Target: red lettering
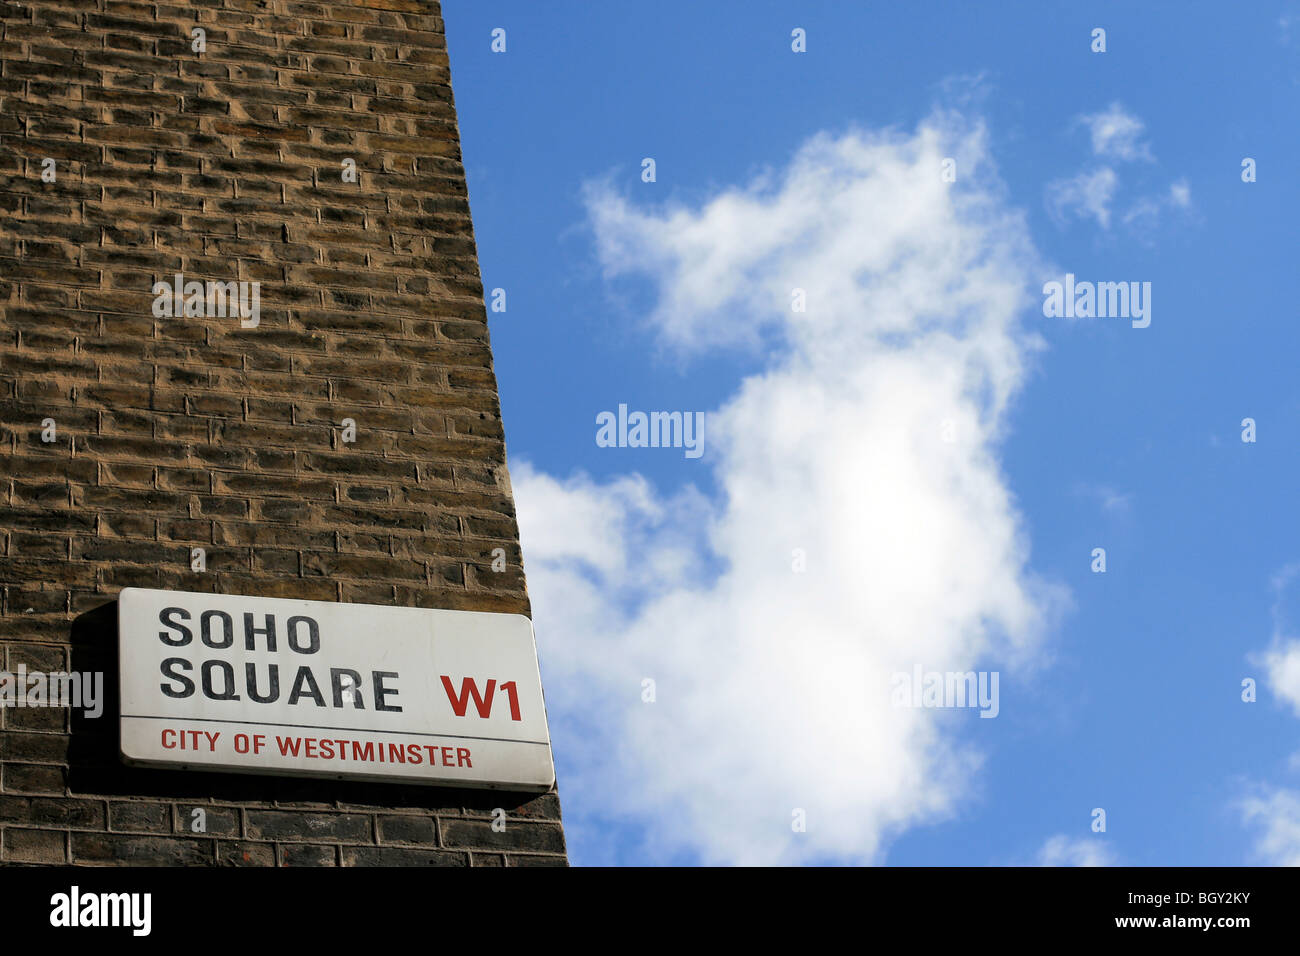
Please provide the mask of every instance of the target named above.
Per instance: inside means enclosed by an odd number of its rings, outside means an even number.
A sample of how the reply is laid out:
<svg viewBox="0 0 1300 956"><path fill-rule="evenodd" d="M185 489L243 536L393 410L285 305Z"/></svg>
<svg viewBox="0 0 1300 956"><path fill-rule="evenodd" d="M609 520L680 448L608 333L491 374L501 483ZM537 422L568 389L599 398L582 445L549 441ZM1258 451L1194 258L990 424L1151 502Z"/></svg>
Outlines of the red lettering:
<svg viewBox="0 0 1300 956"><path fill-rule="evenodd" d="M301 738L297 737L286 738L278 736L276 738L281 754L286 755L298 756L299 751L301 744Z"/></svg>
<svg viewBox="0 0 1300 956"><path fill-rule="evenodd" d="M457 748L458 766L465 766L472 767L472 763L470 761L470 750L466 748Z"/></svg>
<svg viewBox="0 0 1300 956"><path fill-rule="evenodd" d="M167 749L175 749L177 745L174 741L177 732L174 730L169 728L163 730L161 736L161 745ZM173 741L172 743L168 743L169 735L171 735Z"/></svg>
<svg viewBox="0 0 1300 956"><path fill-rule="evenodd" d="M501 690L507 693L509 700L512 721L521 721L521 716L516 685L515 681L512 681L501 684Z"/></svg>
<svg viewBox="0 0 1300 956"><path fill-rule="evenodd" d="M490 714L492 701L495 689L495 680L488 680L485 695L481 696L474 680L470 678L463 678L459 698L456 694L449 677L444 674L441 679L455 715L459 717L465 716L468 704L468 698L472 695L480 717L487 718Z"/></svg>

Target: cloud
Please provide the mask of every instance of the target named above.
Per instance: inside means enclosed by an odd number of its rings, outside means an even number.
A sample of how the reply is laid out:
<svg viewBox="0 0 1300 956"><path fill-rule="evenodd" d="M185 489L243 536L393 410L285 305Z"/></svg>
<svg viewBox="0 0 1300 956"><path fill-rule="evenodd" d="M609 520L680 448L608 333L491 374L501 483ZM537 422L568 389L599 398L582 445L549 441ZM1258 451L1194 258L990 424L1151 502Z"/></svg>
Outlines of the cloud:
<svg viewBox="0 0 1300 956"><path fill-rule="evenodd" d="M1118 103L1113 103L1108 109L1102 112L1077 117L1075 122L1088 127L1094 156L1128 162L1138 160L1150 161L1154 159L1147 144L1140 139L1145 128L1142 121L1127 111Z"/></svg>
<svg viewBox="0 0 1300 956"><path fill-rule="evenodd" d="M1269 582L1274 597L1271 609L1272 635L1269 648L1247 656L1251 663L1264 668L1266 682L1275 696L1286 703L1300 717L1300 641L1291 634L1295 612L1286 605L1300 596L1293 584L1300 573L1300 561L1282 567ZM1237 807L1245 823L1257 827L1261 831L1255 848L1257 855L1270 865L1300 866L1300 791L1258 784L1254 791L1238 802ZM1289 761L1294 769L1299 754L1292 754Z"/></svg>
<svg viewBox="0 0 1300 956"><path fill-rule="evenodd" d="M1098 838L1080 838L1072 839L1064 835L1055 835L1047 840L1039 851L1037 864L1043 866L1102 867L1115 865L1112 851Z"/></svg>
<svg viewBox="0 0 1300 956"><path fill-rule="evenodd" d="M1166 194L1140 198L1125 214L1122 221L1126 224L1148 230L1153 228L1166 211L1188 211L1191 207L1190 187L1184 179L1171 184Z"/></svg>
<svg viewBox="0 0 1300 956"><path fill-rule="evenodd" d="M1300 866L1300 792L1282 788L1262 788L1258 792L1243 799L1239 806L1244 822L1262 829L1256 844L1256 852L1268 865L1283 866Z"/></svg>
<svg viewBox="0 0 1300 956"><path fill-rule="evenodd" d="M1112 168L1105 167L1079 174L1071 178L1053 181L1047 188L1049 209L1060 222L1072 215L1081 218L1093 217L1103 229L1109 228L1111 215L1110 206L1118 186L1118 177Z"/></svg>
<svg viewBox="0 0 1300 956"><path fill-rule="evenodd" d="M1264 668L1266 681L1274 694L1289 705L1296 714L1300 717L1300 641L1290 631L1289 617L1285 609L1285 601L1292 596L1292 583L1300 573L1300 562L1283 567L1273 578L1270 585L1275 595L1272 609L1273 631L1269 649L1249 656L1251 663Z"/></svg>
<svg viewBox="0 0 1300 956"><path fill-rule="evenodd" d="M1113 203L1120 188L1120 178L1113 164L1141 160L1154 163L1154 157L1148 144L1141 138L1145 128L1143 122L1114 102L1106 111L1076 116L1073 126L1085 126L1089 131L1092 154L1107 163L1071 176L1053 180L1046 186L1046 200L1049 211L1059 224L1070 218L1094 219L1102 229L1110 229ZM1165 193L1142 197L1133 202L1122 218L1123 224L1145 232L1153 228L1163 213L1169 210L1188 211L1191 207L1190 186L1184 178L1171 184Z"/></svg>
<svg viewBox="0 0 1300 956"><path fill-rule="evenodd" d="M980 125L936 115L911 133L858 131L809 139L786 167L697 203L645 209L600 186L589 189L587 203L599 260L610 281L648 281L655 301L648 318L658 337L686 356L755 349L766 363L709 415L709 443L699 465L720 491L659 494L642 478L555 477L523 464L512 467L523 544L570 832L598 819L639 829L645 840L633 863L688 858L707 863L879 862L891 837L909 826L951 815L974 799L991 722L966 713L890 706L890 676L920 663L926 670L1000 669L1004 683L1028 667L1061 594L1030 574L1022 523L996 457L1006 413L1038 342L1018 321L1039 307L1030 278L1043 272L1020 213L1008 208ZM939 171L944 157L958 158L959 184L944 184ZM791 310L794 288L806 290L807 312ZM654 681L654 703L643 702L647 679ZM802 810L806 832L791 826Z"/></svg>
<svg viewBox="0 0 1300 956"><path fill-rule="evenodd" d="M1261 657L1267 672L1267 680L1274 694L1289 703L1292 709L1300 716L1300 641L1290 639L1277 641L1273 647Z"/></svg>
<svg viewBox="0 0 1300 956"><path fill-rule="evenodd" d="M1107 484L1084 482L1075 483L1073 490L1074 494L1096 499L1103 513L1114 515L1126 515L1130 513L1132 508L1134 495L1130 492L1123 492Z"/></svg>

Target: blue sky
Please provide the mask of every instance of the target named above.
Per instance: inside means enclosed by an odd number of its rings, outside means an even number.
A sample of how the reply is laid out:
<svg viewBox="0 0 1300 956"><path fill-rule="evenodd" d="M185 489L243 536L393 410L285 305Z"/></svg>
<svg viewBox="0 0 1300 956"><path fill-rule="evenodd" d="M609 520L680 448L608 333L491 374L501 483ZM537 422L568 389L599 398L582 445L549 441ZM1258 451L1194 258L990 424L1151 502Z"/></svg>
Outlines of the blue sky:
<svg viewBox="0 0 1300 956"><path fill-rule="evenodd" d="M484 287L506 289L508 309L489 318L570 850L573 863L873 863L938 866L1100 861L1130 866L1300 862L1300 722L1300 578L1274 583L1300 556L1294 476L1300 468L1295 272L1300 200L1300 7L1296 4L975 4L446 2L443 6ZM920 129L954 137L959 195L977 195L984 211L953 211L947 198L920 184L893 216L933 219L913 235L941 262L949 227L959 256L985 257L1024 293L1010 318L989 284L966 291L988 307L988 340L1023 368L982 370L1010 392L1005 408L953 406L984 417L955 470L956 497L894 504L871 492L847 523L879 529L892 508L941 525L917 539L947 546L903 558L932 611L955 594L941 641L920 612L902 614L880 569L901 539L846 537L834 503L780 489L908 487L875 430L925 403L926 344L895 365L889 333L865 342L890 265L833 295L842 242L865 247L888 226L883 202L860 207L831 234L777 241L757 264L707 213L721 195L777 195L802 149L819 134L846 145L864 184L893 156L930 168ZM930 709L876 735L873 712L828 709L811 660L772 730L784 753L763 752L742 729L770 711L745 691L777 685L798 641L784 633L771 646L742 620L774 586L746 571L767 523L739 499L754 486L825 547L810 556L810 583L838 547L832 582L866 596L822 620L810 648L842 648L848 660L875 660L882 627L902 647L937 640L927 667L999 671L1000 715ZM621 404L643 410L732 410L698 461L675 449L599 448L594 417ZM1069 271L1082 280L1151 282L1151 321L1044 318L1041 285ZM767 313L755 288L786 267L823 277L819 332ZM812 452L786 459L759 414L794 393L806 398ZM787 365L797 340L815 356L837 349L871 375L842 392ZM783 227L772 202L755 203L751 228ZM640 682L654 674L680 675L649 705ZM786 565L799 541L772 533L772 563ZM812 232L843 207L844 195L798 223ZM772 404L742 399L743 381L768 382ZM917 391L873 391L894 370ZM795 621L826 599L790 598ZM807 833L791 832L791 809L807 805ZM743 676L697 676L732 659ZM986 538L965 501L988 505ZM1258 681L1258 702L1241 701L1245 677ZM1089 569L1095 547L1108 553L1104 575ZM1257 182L1242 182L1242 158L1257 161ZM491 52L492 29L506 29L506 52ZM1106 29L1106 52L1091 52L1093 28ZM656 182L641 181L642 158L655 158ZM806 30L807 52L791 51L793 28ZM902 307L905 337L925 319ZM1245 417L1256 420L1257 442L1241 441ZM1090 829L1096 807L1106 809L1106 833ZM797 415L772 421L787 432L804 428Z"/></svg>

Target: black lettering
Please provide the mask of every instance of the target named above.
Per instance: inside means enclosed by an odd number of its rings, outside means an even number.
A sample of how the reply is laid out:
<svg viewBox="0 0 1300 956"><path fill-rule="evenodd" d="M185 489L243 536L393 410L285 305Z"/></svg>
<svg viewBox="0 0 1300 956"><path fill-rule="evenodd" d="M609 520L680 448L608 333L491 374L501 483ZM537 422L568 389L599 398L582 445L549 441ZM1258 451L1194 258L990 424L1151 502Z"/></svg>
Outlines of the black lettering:
<svg viewBox="0 0 1300 956"><path fill-rule="evenodd" d="M175 698L184 698L193 695L195 688L194 682L190 678L175 672L179 669L187 671L193 670L190 661L179 658L169 658L162 661L161 670L164 676L179 683L181 689L177 690L170 687L165 683L160 685L160 689L167 696Z"/></svg>
<svg viewBox="0 0 1300 956"><path fill-rule="evenodd" d="M256 666L252 662L245 665L248 696L251 700L261 703L271 703L278 700L279 694L278 665L272 664L268 665L269 679L269 696L260 696L257 689Z"/></svg>
<svg viewBox="0 0 1300 956"><path fill-rule="evenodd" d="M350 691L353 699L352 703L355 709L364 709L360 687L361 678L358 672L350 669L336 668L331 668L330 672L333 695L333 706L341 709L344 705L344 691Z"/></svg>
<svg viewBox="0 0 1300 956"><path fill-rule="evenodd" d="M375 703L375 711L402 712L402 706L390 706L385 703L385 697L389 695L397 696L398 692L397 688L386 688L383 683L385 678L396 678L400 675L396 672L386 672L374 671L373 676L373 695Z"/></svg>
<svg viewBox="0 0 1300 956"><path fill-rule="evenodd" d="M245 648L250 651L255 650L255 635L264 635L267 639L267 651L272 652L277 652L277 645L275 633L275 622L274 615L265 614L265 626L261 628L255 628L253 624L253 613L244 613Z"/></svg>
<svg viewBox="0 0 1300 956"><path fill-rule="evenodd" d="M160 612L159 619L162 624L180 632L180 638L172 638L167 632L159 632L160 639L166 644L173 646L183 646L191 642L193 635L189 628L173 619L177 614L184 620L189 620L190 614L185 608L175 607L167 607Z"/></svg>
<svg viewBox="0 0 1300 956"><path fill-rule="evenodd" d="M290 646L294 651L304 654L316 653L320 647L319 627L317 622L312 618L304 616L296 616L288 619L287 626ZM296 629L299 622L306 622L308 626L309 638L306 648L298 646Z"/></svg>
<svg viewBox="0 0 1300 956"><path fill-rule="evenodd" d="M230 615L223 611L217 610L208 610L203 612L200 618L201 626L201 641L210 648L221 649L228 648L233 645L233 623ZM222 638L220 642L214 641L211 632L210 622L213 617L219 617L222 623Z"/></svg>
<svg viewBox="0 0 1300 956"><path fill-rule="evenodd" d="M205 661L200 669L204 695L210 699L217 700L236 700L241 699L234 689L235 681L233 668L227 661ZM212 672L219 669L223 675L223 688L222 693L217 693L214 689L212 679Z"/></svg>
<svg viewBox="0 0 1300 956"><path fill-rule="evenodd" d="M304 696L304 686L310 685L310 690L306 691L318 706L322 707L326 706L325 700L309 667L305 665L299 668L291 693L288 700L288 704L293 705L297 703L300 697Z"/></svg>

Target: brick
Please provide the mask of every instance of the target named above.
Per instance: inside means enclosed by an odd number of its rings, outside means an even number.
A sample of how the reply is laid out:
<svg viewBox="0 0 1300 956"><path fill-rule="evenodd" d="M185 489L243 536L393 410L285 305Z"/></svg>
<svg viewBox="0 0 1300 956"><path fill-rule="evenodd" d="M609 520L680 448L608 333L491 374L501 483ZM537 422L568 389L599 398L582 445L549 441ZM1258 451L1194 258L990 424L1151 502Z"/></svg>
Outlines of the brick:
<svg viewBox="0 0 1300 956"><path fill-rule="evenodd" d="M278 847L279 865L290 867L296 866L305 867L336 866L338 853L336 847L304 844L283 844Z"/></svg>
<svg viewBox="0 0 1300 956"><path fill-rule="evenodd" d="M442 837L444 846L455 848L468 848L475 847L563 854L565 847L562 829L557 825L529 823L516 823L507 817L507 826L500 832L493 831L490 821L462 820L442 820Z"/></svg>
<svg viewBox="0 0 1300 956"><path fill-rule="evenodd" d="M568 865L564 856L552 856L521 854L507 854L506 859L506 865L512 867L563 867Z"/></svg>
<svg viewBox="0 0 1300 956"><path fill-rule="evenodd" d="M210 865L215 863L213 840L195 840L139 835L124 835L88 832L73 832L72 837L72 862L78 863L106 865L175 866Z"/></svg>
<svg viewBox="0 0 1300 956"><path fill-rule="evenodd" d="M277 811L249 811L247 834L254 839L313 842L343 841L350 842L368 842L371 837L371 822L367 817L353 814L303 813Z"/></svg>
<svg viewBox="0 0 1300 956"><path fill-rule="evenodd" d="M119 589L134 586L424 607L530 612L505 456L505 440L452 93L445 30L437 0L330 2L207 0L197 5L61 0L35 4L0 1L0 654L8 666L113 670L111 615ZM90 720L54 707L0 713L0 864L279 866L492 866L566 862L556 795L488 794L343 781L173 772L126 767L118 760L115 718ZM180 272L188 279L261 282L261 324L245 330L234 316L155 316L153 286ZM192 56L187 33L197 16L216 55ZM490 810L500 802L510 813L506 832L492 832ZM342 183L339 164L348 156L358 161L360 182ZM508 554L509 573L488 571L495 547ZM190 548L206 550L207 571L189 571ZM39 179L44 157L57 160L57 184ZM59 423L56 443L40 440L46 416ZM342 419L357 421L357 441L342 442ZM192 831L196 807L206 815L204 832Z"/></svg>
<svg viewBox="0 0 1300 956"><path fill-rule="evenodd" d="M169 805L156 803L122 802L114 801L109 804L109 828L114 831L136 831L154 833L170 833L172 813Z"/></svg>
<svg viewBox="0 0 1300 956"><path fill-rule="evenodd" d="M237 808L224 807L197 802L178 801L174 806L174 830L179 833L200 834L217 837L239 837L241 830L240 813ZM195 816L194 810L202 810L202 818ZM203 827L200 831L193 828L201 821Z"/></svg>
<svg viewBox="0 0 1300 956"><path fill-rule="evenodd" d="M273 844L263 843L218 841L216 845L217 864L223 866L275 866L275 850Z"/></svg>
<svg viewBox="0 0 1300 956"><path fill-rule="evenodd" d="M437 850L416 849L393 847L345 847L342 851L342 866L467 866L469 861L466 854Z"/></svg>
<svg viewBox="0 0 1300 956"><path fill-rule="evenodd" d="M46 824L83 828L105 828L106 816L103 802L98 800L42 797L16 797L8 795L0 795L0 823Z"/></svg>
<svg viewBox="0 0 1300 956"><path fill-rule="evenodd" d="M3 767L2 784L4 793L35 793L62 794L67 784L67 772L64 767L33 764L5 763Z"/></svg>
<svg viewBox="0 0 1300 956"><path fill-rule="evenodd" d="M66 847L68 835L63 831L10 827L6 827L3 834L3 852L5 861L20 863L65 864L67 857Z"/></svg>
<svg viewBox="0 0 1300 956"><path fill-rule="evenodd" d="M22 733L11 729L0 735L0 760L64 764L67 759L69 738L64 734Z"/></svg>
<svg viewBox="0 0 1300 956"><path fill-rule="evenodd" d="M379 819L380 841L385 844L392 843L437 845L437 836L434 818L409 815L381 815Z"/></svg>

